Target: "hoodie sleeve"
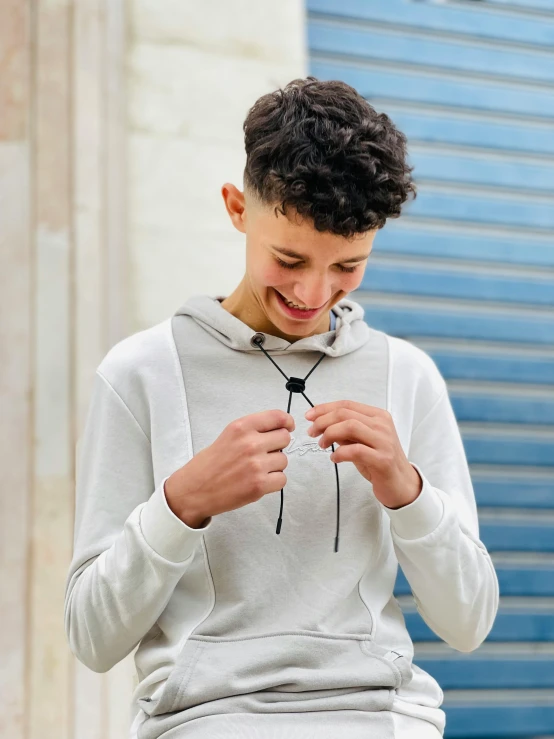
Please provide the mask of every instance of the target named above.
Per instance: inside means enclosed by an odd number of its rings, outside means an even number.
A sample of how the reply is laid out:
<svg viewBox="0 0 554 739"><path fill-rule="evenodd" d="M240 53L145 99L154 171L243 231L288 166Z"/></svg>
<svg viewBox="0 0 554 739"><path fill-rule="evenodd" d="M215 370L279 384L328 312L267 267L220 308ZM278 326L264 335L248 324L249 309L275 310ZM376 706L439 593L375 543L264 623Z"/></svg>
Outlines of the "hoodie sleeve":
<svg viewBox="0 0 554 739"><path fill-rule="evenodd" d="M463 443L445 383L443 389L429 411L412 431L408 458L421 476L423 484L419 497L410 504L399 509L386 509L391 521L391 531L397 558L410 585L418 611L430 628L453 648L463 652L473 651L481 644L491 630L498 609L499 589L495 569L487 549L480 540L476 503Z"/></svg>
<svg viewBox="0 0 554 739"><path fill-rule="evenodd" d="M154 487L150 440L120 396L98 369L95 376L92 396L80 445L79 463L77 469L74 551L66 584L64 615L66 633L72 651L81 662L96 672L106 672L128 655L154 625L168 602L177 583L190 566L196 549L211 520L201 529L187 527L169 508L164 493L165 479Z"/></svg>

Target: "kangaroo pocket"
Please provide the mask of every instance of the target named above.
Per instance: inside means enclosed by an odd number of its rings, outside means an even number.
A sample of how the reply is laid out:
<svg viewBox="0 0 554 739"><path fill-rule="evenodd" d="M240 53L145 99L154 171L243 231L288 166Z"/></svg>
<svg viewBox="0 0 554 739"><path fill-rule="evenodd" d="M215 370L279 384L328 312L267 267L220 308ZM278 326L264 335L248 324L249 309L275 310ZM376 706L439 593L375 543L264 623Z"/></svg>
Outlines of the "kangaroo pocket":
<svg viewBox="0 0 554 739"><path fill-rule="evenodd" d="M271 701L293 701L326 698L331 711L333 696L342 696L346 693L358 694L365 692L362 703L366 710L387 710L392 703L393 691L410 681L412 674L411 662L398 652L384 648L374 642L369 634L356 635L332 634L310 631L296 631L233 639L193 634L186 642L157 702L140 700L143 709L151 716L182 710L213 701L255 693L276 692ZM356 705L361 704L358 696ZM311 710L307 704L304 710Z"/></svg>

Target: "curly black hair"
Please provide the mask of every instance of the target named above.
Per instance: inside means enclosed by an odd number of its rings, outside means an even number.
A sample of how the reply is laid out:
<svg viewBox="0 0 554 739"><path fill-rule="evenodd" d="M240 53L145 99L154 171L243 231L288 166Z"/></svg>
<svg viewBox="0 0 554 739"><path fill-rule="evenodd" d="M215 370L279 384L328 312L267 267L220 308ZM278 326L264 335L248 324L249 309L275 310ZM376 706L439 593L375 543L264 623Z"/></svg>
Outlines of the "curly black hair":
<svg viewBox="0 0 554 739"><path fill-rule="evenodd" d="M316 230L349 237L385 226L386 218L399 218L402 205L411 193L415 200L416 189L410 174L413 169L406 162L406 137L385 113L379 113L351 86L340 80L322 81L313 76L291 80L286 86L260 97L249 110L243 126L247 159L244 174L244 188L261 202L286 216L288 207L292 207L301 216L311 219Z"/></svg>

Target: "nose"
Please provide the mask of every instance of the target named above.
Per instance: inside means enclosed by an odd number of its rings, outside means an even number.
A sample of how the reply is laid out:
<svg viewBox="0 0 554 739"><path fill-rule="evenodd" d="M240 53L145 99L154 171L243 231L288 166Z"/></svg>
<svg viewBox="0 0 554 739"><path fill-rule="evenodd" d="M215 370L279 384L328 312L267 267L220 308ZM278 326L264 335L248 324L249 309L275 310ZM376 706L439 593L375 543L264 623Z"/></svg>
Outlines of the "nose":
<svg viewBox="0 0 554 739"><path fill-rule="evenodd" d="M329 301L331 294L331 290L326 280L320 277L316 277L311 279L307 278L297 284L294 291L299 300L302 304L312 308L319 308Z"/></svg>

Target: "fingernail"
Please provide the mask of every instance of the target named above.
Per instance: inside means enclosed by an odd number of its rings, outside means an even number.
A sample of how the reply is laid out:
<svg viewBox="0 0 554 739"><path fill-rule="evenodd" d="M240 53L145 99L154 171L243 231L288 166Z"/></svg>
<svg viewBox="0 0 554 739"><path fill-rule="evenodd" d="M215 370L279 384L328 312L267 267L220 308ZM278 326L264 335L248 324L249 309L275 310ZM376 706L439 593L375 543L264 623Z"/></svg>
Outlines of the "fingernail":
<svg viewBox="0 0 554 739"><path fill-rule="evenodd" d="M313 416L313 412L314 413L313 409L309 409L305 414L305 419L306 417L309 421Z"/></svg>

